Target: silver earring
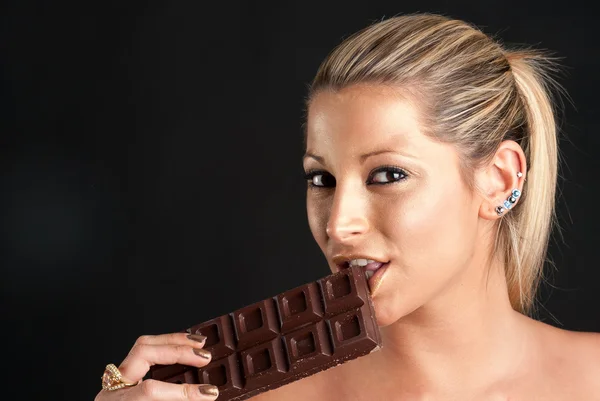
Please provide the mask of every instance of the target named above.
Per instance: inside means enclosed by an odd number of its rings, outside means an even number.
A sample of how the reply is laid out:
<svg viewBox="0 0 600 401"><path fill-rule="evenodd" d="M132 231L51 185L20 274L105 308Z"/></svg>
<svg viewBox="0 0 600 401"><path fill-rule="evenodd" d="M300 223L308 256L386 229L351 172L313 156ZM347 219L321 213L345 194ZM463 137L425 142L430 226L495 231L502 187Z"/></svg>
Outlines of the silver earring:
<svg viewBox="0 0 600 401"><path fill-rule="evenodd" d="M517 171L517 177L520 178L523 176L523 173L519 171L518 173Z"/></svg>
<svg viewBox="0 0 600 401"><path fill-rule="evenodd" d="M497 206L495 209L496 213L500 216L506 211L512 208L513 206L516 202L517 198L521 196L521 192L517 189L513 189L513 190L511 194L508 198L508 199L504 201L502 206Z"/></svg>

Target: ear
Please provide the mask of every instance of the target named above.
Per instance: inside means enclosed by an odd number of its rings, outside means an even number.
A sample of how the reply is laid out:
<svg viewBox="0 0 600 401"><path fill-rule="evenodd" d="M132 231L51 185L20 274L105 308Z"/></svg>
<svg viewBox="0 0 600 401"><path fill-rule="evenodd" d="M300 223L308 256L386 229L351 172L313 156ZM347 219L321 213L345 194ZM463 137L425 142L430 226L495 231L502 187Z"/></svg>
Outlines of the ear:
<svg viewBox="0 0 600 401"><path fill-rule="evenodd" d="M479 216L487 220L495 220L507 213L518 203L525 179L526 175L526 159L523 151L519 144L511 140L507 140L502 142L489 163L481 167L476 174L476 185L481 191L484 197L479 210ZM514 199L510 199L515 189L519 191ZM510 201L505 207L504 202L508 200ZM512 204L510 200L516 200Z"/></svg>

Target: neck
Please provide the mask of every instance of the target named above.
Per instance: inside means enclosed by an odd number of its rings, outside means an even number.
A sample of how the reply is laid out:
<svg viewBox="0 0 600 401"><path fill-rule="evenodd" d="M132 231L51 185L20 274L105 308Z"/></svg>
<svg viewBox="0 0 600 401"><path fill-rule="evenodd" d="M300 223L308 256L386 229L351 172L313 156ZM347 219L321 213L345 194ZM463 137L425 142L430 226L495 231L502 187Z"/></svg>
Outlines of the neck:
<svg viewBox="0 0 600 401"><path fill-rule="evenodd" d="M372 365L378 375L390 375L390 383L408 392L427 394L457 392L469 388L490 385L517 372L530 343L524 328L528 319L511 308L505 278L501 266L491 266L485 273L475 274L471 271L431 302L387 327L382 328L383 350L373 354Z"/></svg>

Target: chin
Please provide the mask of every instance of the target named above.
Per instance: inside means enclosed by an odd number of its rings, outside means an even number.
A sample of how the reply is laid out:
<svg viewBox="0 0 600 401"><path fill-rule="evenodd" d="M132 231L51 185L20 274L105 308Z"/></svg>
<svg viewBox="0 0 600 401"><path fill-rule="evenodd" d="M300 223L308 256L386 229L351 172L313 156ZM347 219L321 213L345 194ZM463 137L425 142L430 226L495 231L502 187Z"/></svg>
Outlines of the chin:
<svg viewBox="0 0 600 401"><path fill-rule="evenodd" d="M427 303L429 299L427 291L414 291L418 286L413 287L404 285L400 282L389 277L390 280L382 284L372 297L374 308L378 326L382 328L393 324L405 318L414 313Z"/></svg>
<svg viewBox="0 0 600 401"><path fill-rule="evenodd" d="M413 310L401 306L406 306L406 304L397 300L395 302L385 297L376 297L372 299L374 306L377 322L379 327L385 327L394 323L413 312Z"/></svg>
<svg viewBox="0 0 600 401"><path fill-rule="evenodd" d="M374 299L375 312L377 323L379 327L384 327L388 326L398 320L392 310L383 306L378 302Z"/></svg>

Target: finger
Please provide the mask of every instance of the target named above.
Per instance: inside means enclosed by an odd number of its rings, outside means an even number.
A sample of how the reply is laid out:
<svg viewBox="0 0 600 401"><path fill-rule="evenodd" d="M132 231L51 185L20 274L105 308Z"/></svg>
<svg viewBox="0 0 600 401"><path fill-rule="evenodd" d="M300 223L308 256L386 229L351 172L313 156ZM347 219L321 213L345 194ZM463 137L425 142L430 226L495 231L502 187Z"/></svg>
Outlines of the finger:
<svg viewBox="0 0 600 401"><path fill-rule="evenodd" d="M142 379L150 369L150 366L158 364L164 365L181 364L198 367L202 367L208 364L212 358L210 352L198 347L194 347L187 345L160 345L138 344L136 343L119 367L124 381L133 383Z"/></svg>
<svg viewBox="0 0 600 401"><path fill-rule="evenodd" d="M189 345L194 347L203 346L207 337L197 334L193 334L187 333L174 333L158 335L145 335L140 337L136 340L136 344L162 345L169 344Z"/></svg>
<svg viewBox="0 0 600 401"><path fill-rule="evenodd" d="M202 384L176 384L158 381L150 379L142 382L136 386L111 392L103 390L97 397L95 401L115 400L122 401L172 401L189 400L206 401L218 399L218 390L217 386Z"/></svg>
<svg viewBox="0 0 600 401"><path fill-rule="evenodd" d="M152 380L146 380L136 387L134 391L129 392L124 400L147 401L164 401L195 400L215 400L218 395L218 387L211 385L175 384Z"/></svg>

